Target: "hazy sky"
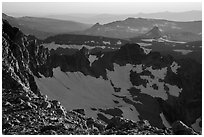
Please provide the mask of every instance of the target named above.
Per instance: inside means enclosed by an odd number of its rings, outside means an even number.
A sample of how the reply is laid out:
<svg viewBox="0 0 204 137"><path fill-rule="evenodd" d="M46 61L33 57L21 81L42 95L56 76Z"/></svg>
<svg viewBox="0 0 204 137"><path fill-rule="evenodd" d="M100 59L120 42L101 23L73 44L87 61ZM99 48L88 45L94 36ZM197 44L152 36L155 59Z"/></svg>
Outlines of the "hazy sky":
<svg viewBox="0 0 204 137"><path fill-rule="evenodd" d="M133 3L127 2L128 3L120 2L108 2L104 3L100 2L95 3L91 2L79 2L73 3L75 2L59 3L55 2L51 3L52 2L47 3L43 2L35 2L37 3L31 2L26 3L24 2L19 3L9 2L10 3L3 2L2 7L3 12L8 14L10 13L18 15L37 15L59 14L80 13L87 13L100 14L104 13L115 14L130 14L128 13L134 14L142 12L144 13L159 12L168 11L173 12L177 12L195 10L202 10L202 4L198 2L184 2L180 3L176 2L163 2L165 3L157 2L152 2L154 3L146 2L145 3L139 2L131 2Z"/></svg>

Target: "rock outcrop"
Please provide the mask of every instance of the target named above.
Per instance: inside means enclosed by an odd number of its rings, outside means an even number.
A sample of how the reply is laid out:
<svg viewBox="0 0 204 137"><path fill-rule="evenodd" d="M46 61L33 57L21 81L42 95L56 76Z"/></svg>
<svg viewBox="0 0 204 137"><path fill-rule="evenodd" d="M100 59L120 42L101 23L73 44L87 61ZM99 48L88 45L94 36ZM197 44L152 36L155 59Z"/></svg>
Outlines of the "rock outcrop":
<svg viewBox="0 0 204 137"><path fill-rule="evenodd" d="M172 126L173 134L178 135L197 135L199 134L195 132L195 130L194 132L192 128L190 128L184 124L184 123L180 121L177 121L173 123Z"/></svg>

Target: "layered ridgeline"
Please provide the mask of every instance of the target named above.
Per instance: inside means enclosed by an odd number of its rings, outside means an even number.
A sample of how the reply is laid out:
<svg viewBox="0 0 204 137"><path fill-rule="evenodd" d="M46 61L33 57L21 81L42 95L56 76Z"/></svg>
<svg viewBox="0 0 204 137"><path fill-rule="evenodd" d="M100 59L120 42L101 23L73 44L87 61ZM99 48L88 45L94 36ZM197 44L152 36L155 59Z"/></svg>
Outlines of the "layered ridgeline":
<svg viewBox="0 0 204 137"><path fill-rule="evenodd" d="M166 20L158 19L138 18L127 18L127 19L119 21L109 22L111 23L101 24L97 23L90 28L80 33L82 33L82 34L99 36L103 36L117 38L133 38L144 34L151 30L154 26L158 26L163 33L167 36L169 40L179 41L183 41L187 42L192 41L202 40L202 21L201 21L179 22Z"/></svg>
<svg viewBox="0 0 204 137"><path fill-rule="evenodd" d="M86 24L73 21L65 20L60 20L48 18L32 17L24 16L26 17L15 17L9 16L3 13L2 16L2 18L8 21L12 26L17 27L25 34L29 34L34 35L38 38L41 39L45 39L46 37L58 34L65 33L69 33L75 31L82 31L92 26L90 24Z"/></svg>
<svg viewBox="0 0 204 137"><path fill-rule="evenodd" d="M3 20L2 57L2 126L3 134L173 134L196 134L190 127L197 131L201 131L201 114L202 110L201 81L201 65L192 60L176 60L169 56L162 56L157 52L148 52L141 48L136 44L127 44L122 46L121 41L115 40L116 44L109 47L118 46L113 50L95 50L95 48L102 49L103 46L86 45L80 46L75 44L67 45L62 43L60 44L51 43L40 41L32 36L26 36L17 28L11 27L8 22ZM57 52L58 47L66 47L66 50L71 49L75 49L75 51L68 54ZM172 130L168 129L172 126Z"/></svg>

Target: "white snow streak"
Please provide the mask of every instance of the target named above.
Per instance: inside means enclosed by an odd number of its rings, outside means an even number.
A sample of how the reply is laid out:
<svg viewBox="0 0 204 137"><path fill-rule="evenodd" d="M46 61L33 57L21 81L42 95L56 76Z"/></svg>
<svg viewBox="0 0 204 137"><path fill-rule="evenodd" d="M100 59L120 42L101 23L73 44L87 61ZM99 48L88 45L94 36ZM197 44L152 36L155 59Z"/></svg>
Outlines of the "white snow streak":
<svg viewBox="0 0 204 137"><path fill-rule="evenodd" d="M187 55L187 54L192 52L192 50L179 49L175 50L172 51L179 52L183 55Z"/></svg>
<svg viewBox="0 0 204 137"><path fill-rule="evenodd" d="M90 64L91 67L92 65L92 63L97 60L98 60L97 56L93 55L89 55L89 59L88 57Z"/></svg>
<svg viewBox="0 0 204 137"><path fill-rule="evenodd" d="M170 128L171 127L169 123L166 119L163 113L160 113L160 116L162 120L164 126L168 128Z"/></svg>
<svg viewBox="0 0 204 137"><path fill-rule="evenodd" d="M172 73L173 71L176 75L177 73L177 69L181 67L174 61L170 67L171 67Z"/></svg>

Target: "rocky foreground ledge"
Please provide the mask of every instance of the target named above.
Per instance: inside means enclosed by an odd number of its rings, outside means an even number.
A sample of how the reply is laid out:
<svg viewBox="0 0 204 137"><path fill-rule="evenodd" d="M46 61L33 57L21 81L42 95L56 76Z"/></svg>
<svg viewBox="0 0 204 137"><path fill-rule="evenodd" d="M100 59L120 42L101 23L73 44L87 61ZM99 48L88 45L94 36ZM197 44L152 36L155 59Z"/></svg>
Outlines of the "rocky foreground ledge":
<svg viewBox="0 0 204 137"><path fill-rule="evenodd" d="M54 100L50 100L45 96L37 96L30 91L21 89L13 90L7 90L3 89L3 102L2 130L3 134L10 135L18 134L19 135L33 134L50 135L57 134L61 135L70 134L88 134L92 135L105 134L113 134L128 135L126 134L135 135L153 135L157 134L160 135L183 134L197 134L193 130L182 123L183 122L178 121L173 124L172 129L159 129L151 126L148 121L142 121L136 122L129 120L124 119L120 117L114 117L108 121L110 123L105 123L101 121L86 117L76 112L72 111L66 111L63 107L58 101Z"/></svg>

